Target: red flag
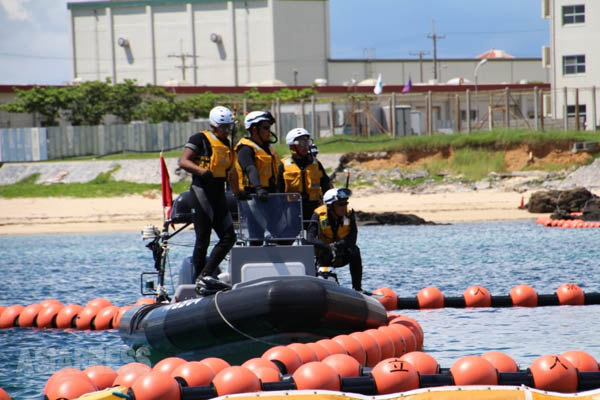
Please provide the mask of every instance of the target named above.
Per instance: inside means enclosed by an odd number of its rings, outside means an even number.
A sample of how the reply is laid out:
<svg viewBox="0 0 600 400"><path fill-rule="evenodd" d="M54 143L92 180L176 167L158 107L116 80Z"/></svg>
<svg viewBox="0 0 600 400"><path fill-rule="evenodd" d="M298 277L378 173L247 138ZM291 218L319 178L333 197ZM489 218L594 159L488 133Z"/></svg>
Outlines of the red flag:
<svg viewBox="0 0 600 400"><path fill-rule="evenodd" d="M172 191L169 174L164 158L161 153L160 157L161 169L161 185L162 195L163 215L163 219L170 217L173 202L172 197ZM166 213L164 212L166 207Z"/></svg>

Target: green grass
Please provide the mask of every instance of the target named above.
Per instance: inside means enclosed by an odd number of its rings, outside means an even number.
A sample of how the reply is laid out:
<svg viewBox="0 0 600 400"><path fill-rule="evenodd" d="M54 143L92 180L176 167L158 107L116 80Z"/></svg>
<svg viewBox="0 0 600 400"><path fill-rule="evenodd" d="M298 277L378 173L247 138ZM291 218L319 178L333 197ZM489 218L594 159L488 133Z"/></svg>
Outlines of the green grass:
<svg viewBox="0 0 600 400"><path fill-rule="evenodd" d="M397 179L390 181L394 184L398 186L414 187L426 183L434 183L441 182L444 178L441 176L436 176L427 177L423 177L412 179L405 178L401 179Z"/></svg>

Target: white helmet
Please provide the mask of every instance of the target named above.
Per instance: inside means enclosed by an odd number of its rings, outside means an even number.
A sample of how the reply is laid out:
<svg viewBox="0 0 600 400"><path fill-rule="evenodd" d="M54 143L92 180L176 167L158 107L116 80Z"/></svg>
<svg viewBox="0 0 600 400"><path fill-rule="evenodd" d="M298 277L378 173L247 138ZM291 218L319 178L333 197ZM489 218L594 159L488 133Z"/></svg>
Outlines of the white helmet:
<svg viewBox="0 0 600 400"><path fill-rule="evenodd" d="M267 111L255 111L248 113L245 119L245 129L248 130L250 129L252 125L256 124L262 121L267 121L271 124L275 124L275 119L271 113Z"/></svg>
<svg viewBox="0 0 600 400"><path fill-rule="evenodd" d="M228 108L221 106L217 106L212 108L209 114L210 125L214 127L218 127L223 124L233 124L234 120L232 112Z"/></svg>
<svg viewBox="0 0 600 400"><path fill-rule="evenodd" d="M323 201L326 205L331 205L336 202L340 200L346 200L352 195L352 191L347 188L334 188L330 189L324 194Z"/></svg>
<svg viewBox="0 0 600 400"><path fill-rule="evenodd" d="M310 138L310 134L306 129L300 128L294 128L287 133L286 138L286 144L289 146L298 143L295 143L296 139L297 139L303 136L308 136L306 137Z"/></svg>

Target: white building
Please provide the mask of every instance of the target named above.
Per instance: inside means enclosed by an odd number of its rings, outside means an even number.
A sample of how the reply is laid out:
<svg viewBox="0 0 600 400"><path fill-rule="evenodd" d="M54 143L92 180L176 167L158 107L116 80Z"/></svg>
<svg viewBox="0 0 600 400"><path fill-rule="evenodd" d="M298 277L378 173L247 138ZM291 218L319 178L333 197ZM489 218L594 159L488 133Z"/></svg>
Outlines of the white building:
<svg viewBox="0 0 600 400"><path fill-rule="evenodd" d="M301 85L310 85L316 77L327 79L327 61L329 57L329 5L327 0L252 0L246 1L224 0L119 0L69 3L73 65L72 77L83 80L103 80L110 77L113 82L121 82L125 79L136 79L141 84L155 84L232 86L264 83L276 85L281 81Z"/></svg>
<svg viewBox="0 0 600 400"><path fill-rule="evenodd" d="M585 121L586 130L595 130L598 125L599 108L596 99L596 86L600 86L600 53L597 46L600 42L600 0L542 0L542 17L550 19L550 46L543 49L543 62L551 71L551 79L552 93L546 102L550 104L554 118L563 119L566 110L568 116L575 116L577 102L579 105L579 114Z"/></svg>

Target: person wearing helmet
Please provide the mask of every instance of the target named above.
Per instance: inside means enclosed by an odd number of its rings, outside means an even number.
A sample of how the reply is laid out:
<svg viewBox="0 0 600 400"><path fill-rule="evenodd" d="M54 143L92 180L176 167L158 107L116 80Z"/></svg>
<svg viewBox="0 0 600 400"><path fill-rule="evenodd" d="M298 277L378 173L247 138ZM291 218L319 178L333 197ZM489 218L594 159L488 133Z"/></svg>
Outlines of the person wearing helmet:
<svg viewBox="0 0 600 400"><path fill-rule="evenodd" d="M217 106L210 111L209 116L211 131L202 131L191 136L185 146L183 154L179 161L179 167L192 174L192 183L190 187L192 207L195 211L192 215L192 220L196 236L193 254L194 274L198 284L202 282L215 285L218 281L213 277L219 273L218 266L235 243L236 239L232 218L226 201L225 188L225 182L229 181L233 191L238 192L237 177L233 168L235 161L235 154L227 137L232 133L235 121L232 113L227 107ZM206 256L210 242L211 229L217 233L219 240L212 250L207 260Z"/></svg>
<svg viewBox="0 0 600 400"><path fill-rule="evenodd" d="M237 155L236 169L239 181L238 185L241 190L242 199L247 196L247 193L255 193L260 201L268 201L268 193L273 193L277 191L277 172L279 168L279 158L275 150L271 144L276 142L276 137L271 131L271 127L276 121L269 111L253 111L248 114L245 119L245 128L249 135L241 139L235 147ZM273 136L275 141L270 141Z"/></svg>
<svg viewBox="0 0 600 400"><path fill-rule="evenodd" d="M294 128L287 133L286 138L286 143L291 151L291 156L283 158L279 167L278 182L280 192L287 193L300 193L302 197L302 201L303 215L305 219L311 218L315 209L322 203L323 192L324 193L331 188L331 182L321 163L314 156L310 150L312 142L309 132L302 128Z"/></svg>
<svg viewBox="0 0 600 400"><path fill-rule="evenodd" d="M324 204L316 209L312 217L312 221L307 230L307 242L315 247L317 262L318 266L330 266L336 268L349 264L352 284L353 289L365 293L362 288L362 261L359 247L357 245L357 226L354 211L348 208L348 200L352 192L346 188L334 188L328 190L323 197Z"/></svg>

